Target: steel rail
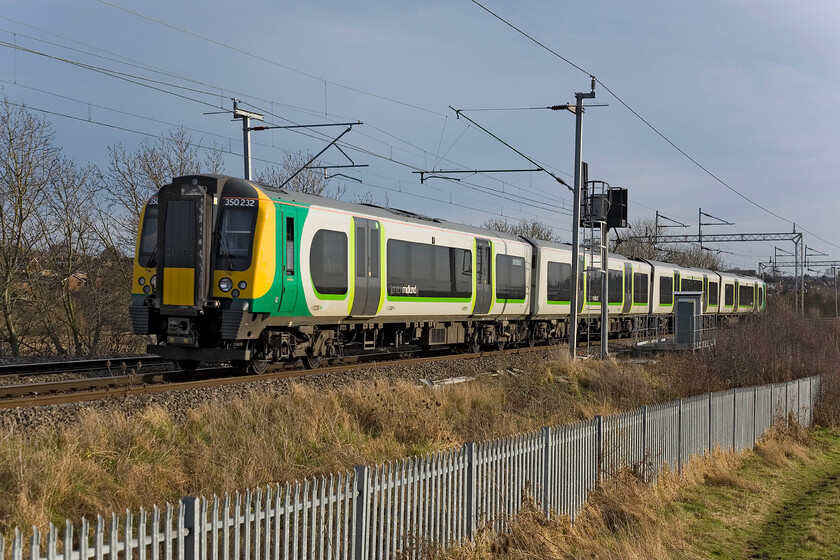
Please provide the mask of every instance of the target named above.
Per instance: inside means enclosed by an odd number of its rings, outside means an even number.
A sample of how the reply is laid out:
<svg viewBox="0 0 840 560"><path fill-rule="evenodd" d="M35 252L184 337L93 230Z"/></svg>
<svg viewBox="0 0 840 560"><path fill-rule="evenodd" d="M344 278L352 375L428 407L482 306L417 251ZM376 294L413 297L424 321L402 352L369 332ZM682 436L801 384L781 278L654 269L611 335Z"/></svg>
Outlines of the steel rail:
<svg viewBox="0 0 840 560"><path fill-rule="evenodd" d="M144 374L133 374L77 380L0 387L0 405L0 409L24 408L78 402L85 402L167 392L210 388L254 382L306 377L316 375L347 372L377 365L402 365L464 359L471 359L520 354L557 349L557 344L473 353L464 353L385 360L359 360L354 363L323 367L311 370L291 369L280 365L263 374L242 374L240 370L228 367L222 368L205 368L189 373L175 371ZM173 374L190 378L183 381L170 379Z"/></svg>
<svg viewBox="0 0 840 560"><path fill-rule="evenodd" d="M171 361L152 355L143 355L120 358L109 358L48 362L26 363L0 365L0 377L42 375L46 374L79 372L108 369L109 367L121 369L121 364L125 364L126 368L135 367L139 364L146 365L155 365L171 363Z"/></svg>

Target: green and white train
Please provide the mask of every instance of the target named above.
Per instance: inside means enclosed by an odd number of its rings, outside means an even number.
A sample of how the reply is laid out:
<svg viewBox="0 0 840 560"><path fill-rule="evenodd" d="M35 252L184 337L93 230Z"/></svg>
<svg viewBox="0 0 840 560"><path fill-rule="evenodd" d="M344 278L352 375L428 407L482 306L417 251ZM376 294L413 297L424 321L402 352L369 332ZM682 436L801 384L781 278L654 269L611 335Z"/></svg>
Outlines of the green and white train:
<svg viewBox="0 0 840 560"><path fill-rule="evenodd" d="M201 362L227 362L259 372L270 363L303 359L306 366L315 368L322 358L341 356L346 349L398 348L409 345L463 347L472 351L561 340L568 337L571 287L571 246L515 236L366 204L356 204L283 190L227 176L197 175L176 178L150 199L143 210L134 263L133 292L130 313L135 334L155 335L158 342L147 350L193 369ZM611 334L630 335L641 316L668 326L673 309L674 291L703 291L704 314L728 316L764 310L766 287L760 279L641 260L632 260L615 255L610 258L608 305ZM600 332L601 285L584 276L578 300L581 320Z"/></svg>

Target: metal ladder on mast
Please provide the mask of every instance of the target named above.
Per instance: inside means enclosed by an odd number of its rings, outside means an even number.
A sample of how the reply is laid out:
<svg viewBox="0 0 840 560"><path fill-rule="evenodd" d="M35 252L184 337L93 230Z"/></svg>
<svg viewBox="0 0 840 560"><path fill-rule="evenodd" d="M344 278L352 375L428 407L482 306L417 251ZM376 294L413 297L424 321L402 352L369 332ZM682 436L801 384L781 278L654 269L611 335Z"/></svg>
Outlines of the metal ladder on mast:
<svg viewBox="0 0 840 560"><path fill-rule="evenodd" d="M606 305L608 310L609 300L608 290L602 290L602 279L608 272L606 268L608 260L607 217L609 209L609 184L602 181L590 181L585 185L582 200L583 251L585 260L584 270L586 274L586 300L584 304L584 314L586 325L587 357L599 356L599 351L592 345L593 333L593 325L598 325L601 318L600 310L601 306ZM600 293L598 306L589 306L591 293Z"/></svg>

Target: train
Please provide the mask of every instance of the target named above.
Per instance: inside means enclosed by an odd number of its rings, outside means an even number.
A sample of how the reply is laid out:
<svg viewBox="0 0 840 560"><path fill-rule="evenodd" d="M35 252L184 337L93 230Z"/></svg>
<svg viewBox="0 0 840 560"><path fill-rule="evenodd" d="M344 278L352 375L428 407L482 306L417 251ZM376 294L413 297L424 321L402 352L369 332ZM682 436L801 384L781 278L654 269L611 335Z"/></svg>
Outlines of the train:
<svg viewBox="0 0 840 560"><path fill-rule="evenodd" d="M532 345L568 340L572 283L571 245L512 235L370 204L354 203L280 189L225 175L197 174L175 178L149 199L142 211L135 250L130 316L134 333L155 337L147 352L173 360L186 369L195 369L201 362L228 363L260 374L271 364L302 360L307 368L317 368L322 360L375 349L452 347L471 352L514 345ZM764 310L767 286L758 278L611 255L609 262L609 287L605 299L600 292L600 274L582 272L578 300L581 333L600 331L601 304L608 304L609 332L614 336L631 336L639 324L654 324L667 330L673 320L674 292L701 291L703 314L726 319Z"/></svg>

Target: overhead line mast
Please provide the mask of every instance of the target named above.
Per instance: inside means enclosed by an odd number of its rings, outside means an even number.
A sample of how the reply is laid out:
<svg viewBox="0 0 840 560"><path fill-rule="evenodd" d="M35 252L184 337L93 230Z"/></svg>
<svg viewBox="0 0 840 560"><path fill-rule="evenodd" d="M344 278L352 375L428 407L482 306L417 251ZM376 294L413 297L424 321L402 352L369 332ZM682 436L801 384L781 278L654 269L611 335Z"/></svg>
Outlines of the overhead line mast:
<svg viewBox="0 0 840 560"><path fill-rule="evenodd" d="M582 162L582 119L584 111L583 100L595 98L595 77L591 76L591 89L590 93L575 92L576 102L573 110L568 106L558 106L558 109L564 108L575 113L576 123L574 183L573 194L572 254L572 276L573 282L570 297L569 344L571 357L575 359L577 350L577 332L580 280L580 237L581 199L583 175Z"/></svg>
<svg viewBox="0 0 840 560"><path fill-rule="evenodd" d="M364 124L360 121L345 123L327 123L307 125L279 125L250 126L251 119L264 121L264 114L244 110L239 107L240 100L233 98L233 114L235 120L242 119L243 125L243 141L244 179L251 181L252 176L250 146L250 132L277 129L287 129L310 128L341 126L347 126L346 130L337 137L333 139L320 151L305 164L291 175L280 187L284 186L306 168L317 169L352 168L368 167L368 164L356 164L337 143L345 134L351 131L353 126ZM350 161L350 165L318 166L309 165L333 145ZM222 114L230 111L221 111Z"/></svg>

